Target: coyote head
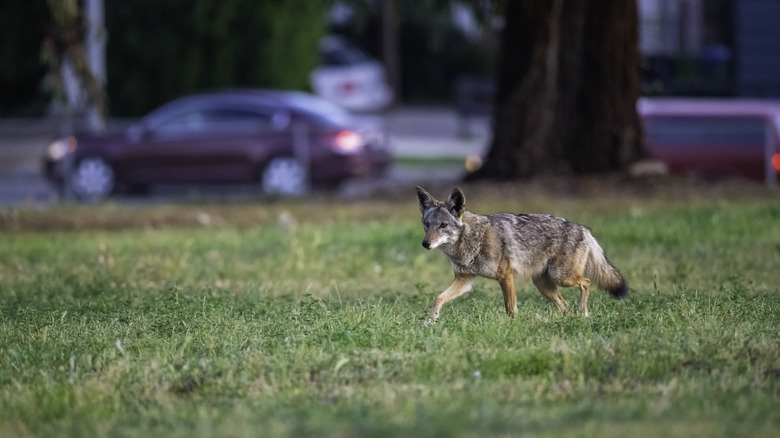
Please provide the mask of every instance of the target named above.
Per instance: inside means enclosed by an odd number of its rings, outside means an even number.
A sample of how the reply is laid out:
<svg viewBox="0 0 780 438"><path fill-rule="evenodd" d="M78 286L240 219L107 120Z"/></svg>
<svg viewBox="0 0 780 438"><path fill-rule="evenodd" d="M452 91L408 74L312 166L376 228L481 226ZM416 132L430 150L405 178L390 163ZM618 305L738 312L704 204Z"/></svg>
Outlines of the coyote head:
<svg viewBox="0 0 780 438"><path fill-rule="evenodd" d="M425 237L421 244L426 249L431 250L441 245L453 243L458 239L463 226L462 217L465 210L465 197L460 189L454 188L446 201L442 203L438 201L420 186L416 187L419 206L425 231Z"/></svg>

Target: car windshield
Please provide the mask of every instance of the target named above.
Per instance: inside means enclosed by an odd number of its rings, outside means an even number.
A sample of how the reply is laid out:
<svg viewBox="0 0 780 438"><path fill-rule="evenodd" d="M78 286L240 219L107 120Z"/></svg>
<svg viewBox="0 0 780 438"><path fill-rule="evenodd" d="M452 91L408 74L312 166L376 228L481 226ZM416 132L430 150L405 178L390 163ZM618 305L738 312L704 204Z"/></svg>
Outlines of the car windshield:
<svg viewBox="0 0 780 438"><path fill-rule="evenodd" d="M351 114L340 106L321 98L311 95L300 93L291 93L284 98L291 107L303 113L318 123L326 126L335 127L342 127L348 125L352 122L353 118Z"/></svg>

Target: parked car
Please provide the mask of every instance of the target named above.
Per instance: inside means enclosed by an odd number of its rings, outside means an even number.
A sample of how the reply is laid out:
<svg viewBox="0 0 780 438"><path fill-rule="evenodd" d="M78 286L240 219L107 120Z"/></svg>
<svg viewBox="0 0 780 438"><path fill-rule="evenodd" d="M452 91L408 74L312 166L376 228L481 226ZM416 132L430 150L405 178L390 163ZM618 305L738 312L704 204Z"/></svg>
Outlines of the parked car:
<svg viewBox="0 0 780 438"><path fill-rule="evenodd" d="M311 86L314 93L351 111L358 112L368 112L381 110L387 107L393 100L394 94L386 79L386 73L382 64L358 48L345 38L340 36L331 35L322 39L320 44L321 60L320 65L311 72L310 79Z"/></svg>
<svg viewBox="0 0 780 438"><path fill-rule="evenodd" d="M695 174L707 177L737 177L765 181L772 178L776 182L780 169L780 102L752 100L714 99L643 98L638 101L638 110L643 123L646 144L653 156L667 165L671 173L682 174Z"/></svg>
<svg viewBox="0 0 780 438"><path fill-rule="evenodd" d="M388 167L390 158L382 125L374 121L357 118L336 105L308 93L260 90L242 90L193 95L179 99L162 106L128 128L98 135L80 134L57 140L48 147L43 158L43 170L47 179L61 189L69 187L78 198L86 200L102 200L118 189L142 189L158 183L257 183L264 192L291 195L303 195L310 187L331 186L350 178L380 174Z"/></svg>

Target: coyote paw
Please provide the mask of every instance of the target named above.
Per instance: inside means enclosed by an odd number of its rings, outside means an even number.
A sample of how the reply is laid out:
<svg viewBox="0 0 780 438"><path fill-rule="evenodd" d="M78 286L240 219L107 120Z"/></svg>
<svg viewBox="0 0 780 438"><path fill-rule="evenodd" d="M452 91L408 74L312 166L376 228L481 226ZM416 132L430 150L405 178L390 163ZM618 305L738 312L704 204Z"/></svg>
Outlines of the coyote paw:
<svg viewBox="0 0 780 438"><path fill-rule="evenodd" d="M434 325L436 322L435 320L431 318L428 318L424 320L423 325L426 327Z"/></svg>

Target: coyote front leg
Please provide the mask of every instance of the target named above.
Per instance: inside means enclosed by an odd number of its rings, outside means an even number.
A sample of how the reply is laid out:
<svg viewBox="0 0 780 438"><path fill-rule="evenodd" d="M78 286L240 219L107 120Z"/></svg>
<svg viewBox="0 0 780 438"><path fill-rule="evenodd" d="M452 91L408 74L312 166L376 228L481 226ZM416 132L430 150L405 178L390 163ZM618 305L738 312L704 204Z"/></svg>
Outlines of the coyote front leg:
<svg viewBox="0 0 780 438"><path fill-rule="evenodd" d="M439 316L442 305L462 295L470 290L475 278L473 275L455 274L455 279L451 285L447 289L437 296L430 311L430 316L432 321L435 321Z"/></svg>
<svg viewBox="0 0 780 438"><path fill-rule="evenodd" d="M505 305L505 309L508 316L514 318L517 312L516 295L514 284L514 272L508 261L505 261L500 264L497 274L497 280L499 283L503 294Z"/></svg>

